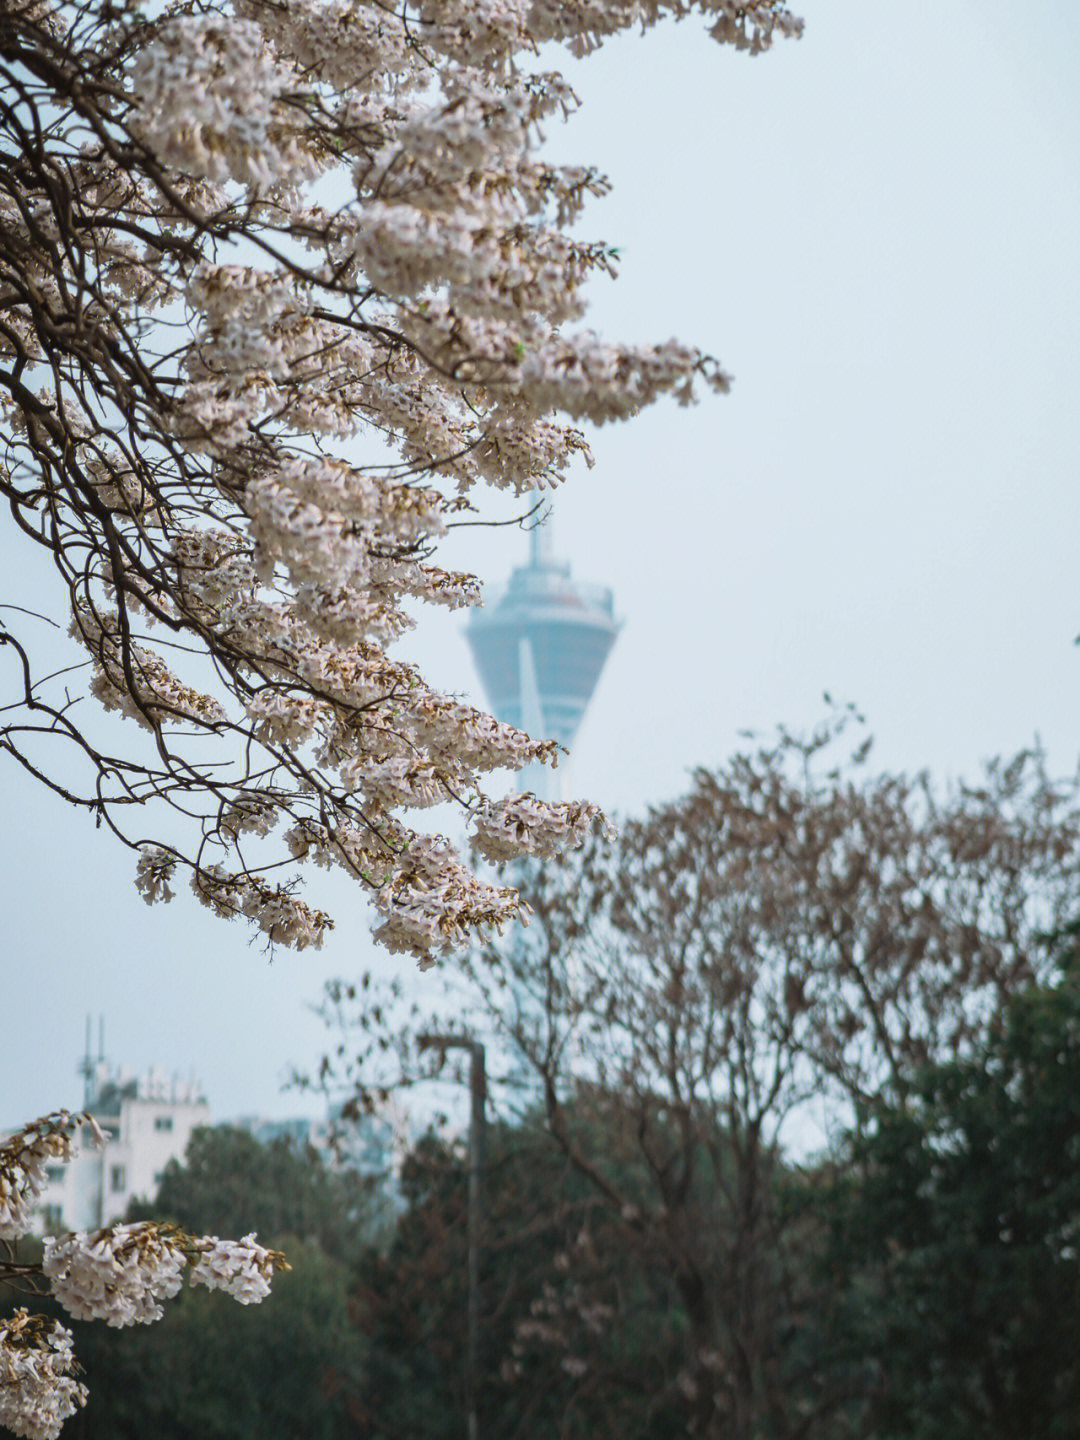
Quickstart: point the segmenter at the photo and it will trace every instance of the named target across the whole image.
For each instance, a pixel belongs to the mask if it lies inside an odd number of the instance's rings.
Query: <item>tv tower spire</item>
[[[596,687],[605,662],[621,626],[614,614],[612,590],[572,581],[569,563],[554,558],[551,520],[531,528],[528,564],[515,568],[505,589],[480,609],[473,609],[465,632],[492,711],[498,719],[527,731],[535,739],[553,738],[569,750]],[[525,1058],[527,1048],[543,1054],[546,1022],[542,975],[533,975],[529,936],[515,929],[507,954],[510,979],[506,1003],[505,1029],[520,1040],[511,1053],[503,1090],[523,1109],[540,1103],[542,1094],[536,1074]],[[535,763],[519,773],[518,787],[548,801],[559,800],[561,771]],[[528,889],[529,861],[515,861],[517,882]]]
[[[553,738],[569,749],[596,687],[602,669],[619,630],[610,589],[582,584],[571,580],[569,563],[554,558],[552,528],[549,518],[531,528],[529,564],[515,568],[506,589],[482,609],[473,610],[465,633],[491,707],[497,718],[525,730],[536,739]],[[534,764],[521,773],[519,785],[545,799],[558,799],[558,772]]]

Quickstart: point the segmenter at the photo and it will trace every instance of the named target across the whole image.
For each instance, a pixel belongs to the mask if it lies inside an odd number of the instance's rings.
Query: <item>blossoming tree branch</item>
[[[272,1271],[288,1267],[283,1255],[258,1245],[253,1234],[238,1242],[189,1235],[175,1226],[150,1223],[120,1224],[89,1232],[46,1238],[41,1262],[19,1262],[10,1243],[26,1235],[31,1223],[30,1207],[44,1186],[47,1165],[71,1159],[73,1133],[81,1123],[96,1133],[93,1117],[60,1111],[31,1123],[0,1147],[0,1280],[36,1295],[45,1284],[62,1307],[77,1320],[103,1320],[112,1327],[151,1323],[163,1316],[162,1301],[178,1294],[186,1272],[191,1285],[223,1290],[244,1305],[260,1302],[269,1292]],[[19,1309],[0,1320],[0,1425],[36,1440],[55,1440],[63,1423],[86,1401],[86,1386],[75,1378],[78,1368],[71,1347],[71,1331],[57,1322]]]
[[[243,0],[131,8],[126,0],[4,0],[0,25],[0,381],[4,426],[0,488],[23,537],[52,554],[82,666],[51,678],[34,659],[39,622],[10,605],[0,612],[6,661],[0,749],[139,852],[137,882],[147,901],[168,900],[179,877],[217,914],[246,917],[276,945],[318,946],[332,920],[294,893],[299,865],[343,866],[371,896],[382,943],[422,961],[515,916],[516,893],[480,880],[444,839],[413,828],[411,813],[450,800],[466,810],[478,854],[545,854],[580,839],[596,815],[591,805],[484,796],[484,774],[557,759],[555,743],[527,735],[435,690],[389,647],[412,625],[406,601],[456,607],[479,602],[478,580],[434,563],[435,545],[488,484],[524,496],[558,483],[575,455],[589,456],[578,422],[625,419],[666,392],[686,404],[698,384],[724,391],[729,379],[712,359],[684,344],[621,346],[580,328],[583,281],[613,264],[610,250],[569,233],[586,199],[607,187],[592,169],[547,164],[537,150],[540,122],[575,105],[566,81],[539,65],[543,43],[562,40],[580,54],[626,26],[700,9],[718,40],[756,51],[800,26],[776,0],[630,3],[626,0]],[[146,733],[143,744],[85,714],[84,692]]]
[[[802,26],[777,0],[157,0],[0,0],[0,489],[20,536],[52,558],[63,614],[33,615],[19,591],[0,596],[0,751],[137,852],[137,884],[147,901],[169,900],[180,878],[219,916],[245,916],[273,945],[319,946],[332,920],[296,893],[301,866],[343,867],[370,895],[381,942],[424,963],[516,916],[517,893],[479,877],[446,840],[411,824],[412,812],[450,801],[463,809],[478,857],[546,856],[584,839],[596,807],[485,793],[486,775],[558,759],[554,742],[527,735],[435,689],[391,648],[412,625],[409,606],[477,604],[478,580],[436,563],[438,540],[477,508],[485,484],[523,498],[560,482],[575,457],[590,458],[580,424],[624,419],[666,393],[685,405],[700,387],[726,391],[728,378],[716,362],[688,344],[620,345],[582,328],[584,281],[614,266],[610,249],[575,237],[572,224],[607,182],[591,168],[548,164],[539,149],[541,123],[574,108],[572,89],[544,65],[556,41],[580,56],[627,27],[698,11],[716,40],[756,53]],[[54,1292],[102,1318],[149,1318],[187,1263],[198,1281],[213,1273],[204,1242],[145,1226],[49,1242],[45,1262]],[[65,1333],[23,1314],[0,1328],[0,1420],[25,1435],[53,1435],[79,1395]],[[0,1205],[32,1193],[37,1155],[64,1151],[65,1122],[33,1126],[0,1151]],[[42,627],[60,624],[75,645],[66,663]],[[252,1241],[244,1262],[262,1275],[270,1263]],[[99,1281],[109,1302],[85,1301]]]

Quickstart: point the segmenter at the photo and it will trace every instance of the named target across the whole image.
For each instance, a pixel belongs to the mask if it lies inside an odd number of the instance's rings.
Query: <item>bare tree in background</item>
[[[852,762],[827,771],[831,726],[805,743],[785,734],[776,745],[697,774],[688,795],[625,825],[617,841],[596,841],[566,867],[531,867],[526,892],[534,913],[525,943],[482,949],[464,962],[449,1008],[459,1013],[467,995],[516,1066],[527,1061],[549,1136],[603,1206],[538,1301],[543,1324],[527,1318],[515,1362],[525,1385],[540,1332],[574,1361],[579,1395],[604,1386],[601,1346],[585,1321],[603,1298],[608,1327],[640,1323],[610,1284],[615,1256],[630,1274],[663,1271],[676,1289],[682,1320],[668,1383],[689,1433],[740,1440],[836,1435],[852,1393],[853,1372],[831,1348],[831,1292],[811,1264],[815,1224],[805,1198],[817,1164],[827,1165],[829,1133],[851,1126],[877,1096],[900,1102],[921,1063],[965,1052],[994,1029],[1010,995],[1049,969],[1043,934],[1080,909],[1080,819],[1074,787],[1052,785],[1034,752],[989,767],[978,786],[937,794],[927,778],[866,774],[865,746]],[[374,1074],[372,1048],[362,1047],[359,1075]],[[385,1059],[386,1031],[377,1024],[369,1033]],[[407,1064],[412,1030],[398,1036]]]

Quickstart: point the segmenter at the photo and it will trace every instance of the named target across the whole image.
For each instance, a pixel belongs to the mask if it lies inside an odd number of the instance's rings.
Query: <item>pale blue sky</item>
[[[625,624],[575,748],[570,789],[623,812],[677,793],[694,765],[720,762],[744,728],[809,727],[822,715],[821,691],[858,702],[876,736],[879,763],[956,777],[1041,735],[1055,770],[1072,771],[1080,751],[1080,592],[1080,426],[1080,5],[1049,0],[1022,13],[1002,0],[958,0],[950,6],[869,6],[856,0],[805,0],[806,37],[755,61],[712,46],[693,22],[617,42],[571,70],[585,108],[565,131],[552,130],[553,153],[606,168],[616,189],[590,210],[581,231],[621,247],[622,277],[597,286],[592,323],[611,337],[691,340],[716,353],[737,378],[732,394],[683,412],[670,405],[594,437],[598,463],[556,497],[555,546],[581,578],[613,586]],[[80,1100],[75,1068],[86,1011],[105,1012],[108,1052],[130,1067],[198,1072],[218,1118],[248,1110],[285,1114],[311,1107],[277,1091],[288,1062],[315,1063],[323,1035],[305,1009],[327,975],[356,973],[372,960],[366,909],[345,885],[312,879],[310,898],[331,900],[339,926],[320,956],[282,954],[271,968],[239,927],[216,922],[181,893],[169,908],[146,909],[132,888],[132,857],[10,772],[0,768],[4,805],[0,907],[5,970],[0,1123]],[[459,692],[476,688],[458,617],[425,624],[411,649],[437,682]],[[449,558],[498,583],[527,550],[516,530],[465,531]],[[0,567],[17,564],[8,543]]]

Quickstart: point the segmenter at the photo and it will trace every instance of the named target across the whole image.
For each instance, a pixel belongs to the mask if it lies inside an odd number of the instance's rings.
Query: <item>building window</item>
[[[172,1132],[174,1123],[172,1116],[159,1116],[155,1118],[154,1127],[156,1131],[163,1132]]]
[[[123,1192],[126,1188],[126,1167],[122,1165],[113,1165],[111,1168],[110,1185],[113,1192]]]
[[[63,1183],[67,1168],[63,1165],[50,1165],[46,1167],[46,1175],[47,1181],[51,1184]]]
[[[41,1212],[44,1227],[51,1233],[59,1231],[62,1226],[62,1220],[61,1207],[57,1204],[50,1204],[43,1205]]]

